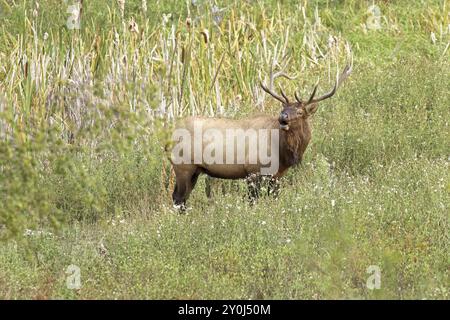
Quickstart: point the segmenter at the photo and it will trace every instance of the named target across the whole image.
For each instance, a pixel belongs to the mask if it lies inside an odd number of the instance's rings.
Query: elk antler
[[[334,95],[337,89],[342,83],[351,74],[352,70],[352,66],[347,64],[340,76],[337,76],[336,82],[332,90],[331,91],[316,99],[314,99],[318,86],[317,82],[310,97],[304,106],[306,106],[310,104],[316,103],[331,97]],[[297,101],[301,103],[301,98],[300,100],[296,93],[295,96],[297,100]]]
[[[280,87],[281,96],[277,94],[277,93],[273,91],[274,81],[275,79],[279,77],[283,77],[288,79],[291,80],[295,79],[295,77],[290,76],[283,72],[284,71],[279,71],[275,73],[273,73],[272,68],[271,66],[270,77],[270,85],[269,89],[262,81],[260,84],[263,90],[279,101],[284,104],[289,104],[289,100],[284,92]]]

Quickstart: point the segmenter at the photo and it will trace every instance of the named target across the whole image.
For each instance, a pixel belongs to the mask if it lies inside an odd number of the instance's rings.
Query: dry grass
[[[381,29],[370,29],[367,10],[372,1],[305,1],[281,4],[271,1],[195,1],[196,5],[171,1],[84,1],[80,30],[67,29],[67,13],[57,0],[42,1],[0,2],[0,236],[8,239],[0,248],[0,297],[9,298],[375,298],[448,298],[448,279],[449,131],[449,9],[446,1],[426,1],[426,7],[406,1],[379,2]],[[170,170],[162,149],[170,124],[175,117],[198,114],[239,118],[259,112],[276,114],[280,107],[258,87],[276,69],[297,77],[294,81],[279,79],[286,92],[306,95],[319,77],[323,91],[333,82],[335,74],[353,56],[355,72],[336,97],[322,105],[314,119],[313,139],[302,166],[291,171],[284,181],[280,199],[263,198],[254,207],[246,204],[244,185],[239,182],[223,182],[224,195],[218,194],[212,202],[203,195],[204,180],[200,181],[189,203],[192,208],[186,216],[175,215],[170,206]],[[82,289],[77,291],[66,289],[66,267],[74,263],[82,269]],[[382,270],[382,289],[371,291],[365,285],[369,265],[378,265]],[[23,236],[25,229],[53,231],[54,235]]]

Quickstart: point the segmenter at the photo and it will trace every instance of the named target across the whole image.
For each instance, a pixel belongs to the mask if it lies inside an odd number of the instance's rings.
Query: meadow
[[[121,0],[116,1],[0,0],[0,299],[450,299],[449,221],[450,189],[450,4],[447,0],[389,1],[340,0],[171,1]],[[247,201],[244,181],[213,181],[213,199],[205,197],[206,180],[203,176],[189,199],[186,215],[172,209],[173,174],[164,149],[174,119],[190,115],[243,118],[262,113],[276,116],[282,107],[261,90],[259,83],[268,79],[271,70],[283,70],[296,78],[276,80],[291,97],[295,91],[306,97],[320,78],[319,94],[332,87],[336,72],[352,59],[353,73],[334,97],[323,102],[312,120],[313,136],[301,165],[291,169],[281,182],[280,197],[261,197],[253,206]]]

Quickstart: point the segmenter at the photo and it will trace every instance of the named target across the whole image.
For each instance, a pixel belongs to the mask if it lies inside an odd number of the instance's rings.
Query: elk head
[[[337,89],[350,74],[352,70],[351,66],[347,65],[341,74],[337,76],[336,82],[332,90],[316,99],[315,96],[318,86],[317,82],[308,100],[304,101],[295,92],[295,101],[290,101],[289,99],[282,89],[280,89],[281,95],[278,94],[261,82],[261,86],[264,91],[282,103],[283,108],[278,119],[280,125],[280,129],[287,131],[291,128],[297,127],[305,120],[316,112],[320,101],[327,99],[333,96],[337,90]],[[292,79],[283,73],[279,73],[278,76],[283,76],[289,79]],[[271,75],[271,85],[276,76]]]

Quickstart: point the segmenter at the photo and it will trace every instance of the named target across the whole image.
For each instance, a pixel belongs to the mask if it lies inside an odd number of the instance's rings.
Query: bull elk
[[[172,149],[171,161],[176,177],[176,182],[172,197],[175,207],[180,207],[184,209],[186,201],[196,184],[199,175],[203,173],[215,178],[230,179],[243,179],[263,175],[270,176],[273,181],[277,182],[287,171],[292,166],[300,163],[311,138],[311,131],[309,119],[317,110],[319,102],[332,97],[342,83],[350,74],[352,70],[351,66],[347,65],[341,74],[337,76],[336,82],[331,91],[317,98],[315,97],[318,86],[318,82],[314,87],[310,96],[307,100],[303,100],[295,93],[295,101],[291,101],[281,88],[281,96],[261,82],[262,89],[282,104],[282,109],[278,117],[268,116],[258,116],[247,119],[238,120],[223,118],[189,117],[182,120],[176,125],[172,140],[176,144]],[[256,141],[249,139],[262,132],[266,138]],[[270,154],[270,163],[260,154],[263,149],[267,152],[266,159]],[[219,160],[225,154],[228,161]],[[267,132],[273,133],[269,140]],[[273,84],[273,74],[271,74],[271,84]]]

